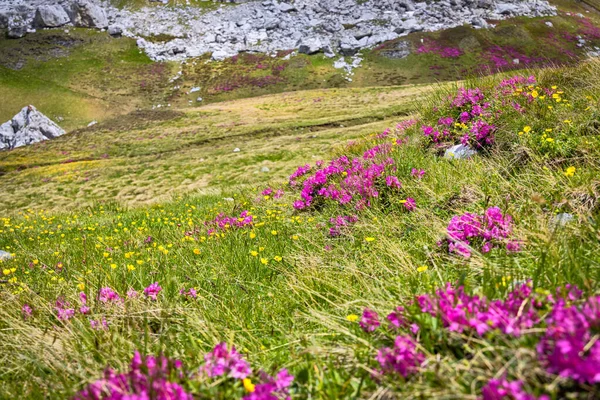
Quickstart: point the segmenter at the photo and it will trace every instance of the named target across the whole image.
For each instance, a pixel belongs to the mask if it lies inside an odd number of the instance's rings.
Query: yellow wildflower
[[[572,166],[571,166],[567,168],[567,169],[564,173],[565,176],[568,177],[574,176],[575,172],[576,172],[576,168]]]
[[[254,392],[255,390],[255,386],[252,382],[250,378],[247,378],[243,379],[243,385],[246,391],[250,393]]]
[[[354,322],[359,319],[358,315],[354,314],[351,314],[347,316],[346,319],[351,322]]]

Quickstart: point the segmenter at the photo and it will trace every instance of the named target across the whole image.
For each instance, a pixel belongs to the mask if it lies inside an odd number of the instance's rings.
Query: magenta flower
[[[386,347],[379,350],[377,354],[376,359],[379,363],[382,369],[382,374],[398,374],[405,378],[416,373],[418,369],[425,359],[425,355],[417,351],[415,341],[409,336],[397,336],[395,340],[392,348]]]
[[[32,315],[33,310],[32,309],[28,304],[24,304],[22,307],[22,313],[23,317],[25,320],[31,317]]]
[[[236,379],[243,379],[252,373],[249,363],[238,353],[233,345],[230,352],[227,348],[227,344],[223,342],[215,346],[213,350],[204,356],[205,365],[200,369],[210,377],[216,377],[226,375]]]
[[[395,328],[399,328],[405,324],[404,317],[403,318],[404,307],[400,306],[398,306],[395,311],[391,313],[387,316],[387,320],[389,321],[390,325],[390,327]]]
[[[71,308],[69,303],[64,301],[64,300],[61,296],[56,300],[54,309],[57,313],[57,318],[62,321],[67,321],[71,319],[75,314],[75,309]]]
[[[104,372],[104,377],[92,383],[74,397],[74,400],[145,400],[149,399],[164,400],[193,400],[193,396],[185,392],[183,388],[170,378],[182,376],[182,363],[177,360],[171,360],[163,356],[158,357],[150,356],[142,356],[137,351],[131,361],[129,371],[122,373],[118,373],[109,368]]]
[[[295,378],[285,369],[281,369],[278,373],[276,377],[272,377],[261,371],[261,382],[256,385],[253,392],[243,397],[243,400],[264,400],[289,399],[289,387]]]
[[[412,198],[408,197],[404,202],[403,205],[407,211],[413,211],[416,207],[416,201]]]
[[[145,296],[153,300],[157,300],[157,296],[160,292],[162,290],[161,286],[159,286],[158,282],[155,282],[145,288],[143,292]]]
[[[81,303],[82,304],[79,310],[81,314],[87,314],[90,312],[90,308],[87,305],[87,297],[85,293],[81,291],[79,295]]]
[[[481,400],[549,400],[550,398],[544,395],[539,398],[524,391],[523,386],[523,382],[519,380],[515,381],[509,381],[504,378],[500,379],[492,379],[483,387]]]
[[[104,317],[103,316],[102,320],[90,320],[90,327],[94,330],[108,330],[109,328],[108,323]]]
[[[360,327],[366,332],[372,332],[376,330],[380,326],[379,317],[377,313],[369,308],[365,308],[359,322]]]
[[[401,188],[401,184],[399,180],[396,176],[387,176],[386,179],[386,185],[389,187],[400,189]]]
[[[112,288],[108,287],[104,287],[100,289],[98,296],[98,300],[103,303],[112,303],[119,302],[122,300],[119,296]]]
[[[411,173],[412,176],[417,179],[422,179],[426,172],[424,170],[420,169],[412,168]]]

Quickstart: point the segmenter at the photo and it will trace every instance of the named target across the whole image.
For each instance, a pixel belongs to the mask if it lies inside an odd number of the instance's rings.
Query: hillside
[[[2,293],[2,349],[8,373],[3,376],[4,395],[11,397],[71,396],[108,365],[123,373],[134,350],[183,360],[184,376],[158,373],[200,398],[234,398],[259,387],[262,378],[253,374],[249,381],[210,378],[221,374],[210,365],[221,357],[230,357],[247,377],[247,362],[270,373],[284,367],[295,377],[292,385],[281,371],[281,393],[289,391],[293,397],[343,398],[347,397],[472,398],[518,379],[521,390],[560,399],[565,392],[593,399],[597,394],[593,376],[577,375],[552,356],[554,339],[548,336],[555,325],[569,320],[559,316],[563,293],[575,318],[587,320],[574,334],[572,346],[587,346],[591,354],[582,354],[573,368],[593,367],[597,346],[592,338],[595,320],[598,262],[599,137],[597,127],[600,64],[593,62],[578,67],[534,72],[535,77],[518,77],[500,83],[500,78],[469,82],[470,92],[441,87],[422,104],[418,123],[402,122],[394,129],[371,126],[372,134],[338,147],[309,169],[299,169],[289,183],[268,188],[265,184],[227,196],[193,195],[151,207],[124,209],[114,204],[99,205],[72,213],[25,212],[4,220],[0,245],[16,255],[2,264],[6,281]],[[421,126],[445,124],[446,111],[490,98],[483,117],[495,128],[474,139],[485,146],[474,159],[449,161],[440,157],[447,139],[438,140]],[[358,157],[343,174],[331,171],[329,192],[347,175],[356,186],[347,205],[322,191],[307,191],[325,166],[346,162],[339,156]],[[466,286],[458,304],[451,301],[431,317],[409,299],[442,287],[447,284]],[[456,224],[452,217],[475,218],[486,211],[495,227],[488,239],[462,242]],[[478,302],[483,328],[449,318],[473,300],[470,293],[502,299],[515,289],[508,299],[491,307]],[[203,354],[219,342],[233,343],[243,356],[216,351],[202,362]],[[389,328],[378,318],[403,305],[391,320],[398,328]],[[392,351],[400,352],[396,361],[380,358]],[[194,373],[205,362],[210,375]],[[383,179],[379,165],[395,178]],[[366,190],[374,183],[379,194]]]
[[[152,61],[131,38],[80,28],[38,30],[16,40],[0,39],[0,121],[7,120],[29,102],[69,132],[56,138],[0,153],[0,398],[101,400],[300,399],[384,399],[554,400],[600,398],[600,60],[594,54],[600,45],[600,20],[592,2],[558,1],[557,16],[489,21],[495,28],[478,29],[465,25],[433,32],[416,32],[361,51],[362,64],[348,75],[323,54],[280,53],[277,57],[246,53],[215,62],[209,54],[180,61]],[[112,0],[112,6],[137,11],[145,1]],[[210,12],[224,7],[192,1],[191,6]],[[178,11],[184,3],[176,0],[164,6]]]

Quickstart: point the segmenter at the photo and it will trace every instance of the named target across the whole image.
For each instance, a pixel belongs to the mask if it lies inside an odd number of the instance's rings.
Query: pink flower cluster
[[[449,251],[460,255],[466,258],[471,257],[471,249],[477,244],[482,253],[486,253],[495,247],[507,240],[512,233],[512,218],[509,214],[503,215],[499,207],[489,207],[483,215],[468,213],[458,216],[454,216],[451,220],[447,228]],[[509,240],[506,244],[507,251],[516,252],[520,250],[520,245],[518,241],[513,240]]]
[[[226,375],[238,379],[243,379],[252,373],[249,363],[243,359],[240,353],[239,354],[233,345],[230,351],[228,350],[226,342],[222,342],[215,346],[213,350],[204,356],[205,364],[202,368],[202,370],[208,377],[216,377]]]
[[[162,400],[193,400],[193,396],[189,394],[177,383],[173,382],[171,378],[182,379],[182,363],[177,360],[171,360],[163,356],[158,357],[150,356],[141,356],[139,352],[136,352],[131,362],[129,371],[124,373],[117,373],[111,369],[107,369],[104,373],[104,377],[92,383],[85,389],[75,396],[73,400],[145,400],[149,399]]]
[[[548,372],[572,379],[580,383],[595,384],[600,383],[600,344],[596,336],[600,329],[600,296],[589,297],[580,307],[569,303],[567,298],[559,298],[553,308],[547,321],[547,330],[537,347],[537,351]],[[577,297],[579,293],[570,298]]]
[[[352,216],[339,216],[330,219],[330,224],[332,225],[329,229],[329,236],[336,237],[340,236],[345,229],[358,221],[358,217],[354,215]]]
[[[417,48],[416,53],[419,54],[436,54],[443,58],[457,58],[461,56],[463,52],[460,48],[450,47],[445,47],[434,41],[427,38],[422,45]]]
[[[461,333],[468,330],[474,331],[480,336],[492,330],[499,329],[503,334],[519,337],[524,329],[529,329],[539,322],[537,308],[541,307],[541,303],[532,300],[531,296],[532,292],[531,287],[526,284],[520,285],[507,295],[506,300],[489,300],[485,297],[471,296],[465,293],[463,286],[456,289],[449,283],[445,289],[439,289],[433,297],[427,294],[416,297],[421,311],[441,319],[444,325],[450,331]]]
[[[482,392],[481,400],[549,400],[550,398],[545,395],[540,396],[539,398],[526,392],[523,388],[523,382],[519,380],[515,381],[509,381],[504,378],[500,379],[492,379],[483,387]]]
[[[446,115],[439,118],[436,125],[423,125],[421,128],[424,135],[430,139],[432,143],[452,142],[458,137],[464,145],[469,144],[474,144],[477,148],[494,143],[494,138],[493,134],[497,127],[487,121],[494,116],[489,110],[491,106],[489,102],[484,100],[486,97],[481,89],[477,88],[473,89],[460,88],[455,96],[449,99],[450,109],[447,111],[452,115]],[[454,124],[465,124],[468,128],[459,130],[454,129]]]
[[[396,338],[392,347],[385,347],[379,350],[375,358],[380,364],[383,374],[399,374],[405,378],[417,372],[419,367],[425,361],[425,354],[416,350],[416,342],[412,337],[405,335],[399,335]]]
[[[276,400],[284,398],[288,400],[290,399],[289,394],[289,388],[294,379],[294,377],[285,369],[281,369],[275,377],[272,377],[263,372],[260,373],[260,383],[256,384],[253,392],[243,397],[243,400]]]
[[[208,232],[210,234],[216,231],[216,229],[221,230],[227,229],[229,227],[241,228],[253,225],[254,220],[252,215],[246,210],[241,213],[239,217],[230,216],[220,213],[213,221],[205,222],[205,226],[212,226],[215,228],[210,228]]]

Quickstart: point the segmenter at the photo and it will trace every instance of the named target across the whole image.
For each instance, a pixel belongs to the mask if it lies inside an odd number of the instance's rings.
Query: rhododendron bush
[[[529,114],[538,112],[543,108],[553,109],[554,105],[558,103],[569,104],[564,98],[564,94],[556,86],[548,87],[542,87],[538,85],[534,76],[515,76],[490,87],[460,88],[455,93],[425,112],[420,127],[423,134],[432,145],[437,146],[460,143],[477,149],[488,147],[494,144],[496,140],[495,136],[500,126],[515,119],[520,119]]]
[[[394,147],[402,144],[405,139],[404,135],[405,131],[417,122],[413,120],[408,120],[397,125],[395,131],[387,130],[376,137],[377,144],[365,150],[361,156],[352,158],[344,155],[332,160],[328,163],[321,161],[317,162],[314,168],[309,165],[299,167],[289,178],[289,186],[300,189],[300,198],[293,202],[293,207],[298,210],[318,208],[328,202],[360,210],[370,207],[373,201],[388,192],[401,192],[402,184],[396,175],[397,169],[392,154]],[[414,203],[410,201],[407,210],[414,208]]]
[[[558,289],[554,295],[537,293],[532,289],[531,282],[517,286],[502,299],[491,300],[484,296],[467,294],[464,288],[449,284],[432,295],[427,294],[419,295],[405,307],[399,306],[387,316],[387,326],[381,323],[378,312],[365,308],[358,324],[375,342],[392,343],[379,349],[373,357],[379,366],[378,379],[386,375],[391,379],[398,375],[405,378],[424,373],[431,367],[425,363],[427,346],[433,352],[435,348],[454,347],[461,341],[470,341],[471,336],[493,341],[500,340],[498,346],[508,338],[526,338],[520,345],[535,349],[539,366],[547,372],[569,380],[574,384],[593,385],[600,382],[600,346],[595,337],[600,327],[600,296],[592,296],[585,299],[579,289],[570,285]],[[538,399],[523,389],[523,382],[519,380],[509,381],[504,378],[490,380],[482,389],[482,399]],[[477,346],[478,341],[473,341],[472,346]],[[547,399],[551,398],[544,395],[539,398]],[[425,314],[434,318],[424,318]],[[446,333],[440,335],[440,329]],[[480,342],[484,347],[486,342]]]

